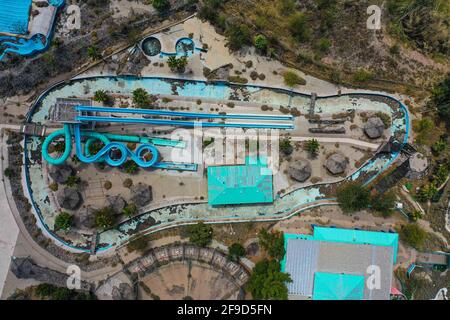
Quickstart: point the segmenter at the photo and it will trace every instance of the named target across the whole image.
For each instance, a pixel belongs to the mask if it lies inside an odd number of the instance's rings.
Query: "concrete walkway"
[[[0,206],[4,209],[0,211],[0,297],[2,294],[6,279],[10,265],[11,257],[13,254],[19,232],[19,229],[13,217],[10,213],[6,192],[4,187],[0,187]],[[0,139],[0,149],[3,155],[5,149],[3,145],[5,140]],[[3,165],[1,165],[2,179],[7,179],[3,174],[4,170]]]

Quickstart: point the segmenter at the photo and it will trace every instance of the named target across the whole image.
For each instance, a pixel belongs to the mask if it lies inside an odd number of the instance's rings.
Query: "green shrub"
[[[240,50],[243,46],[252,44],[251,43],[251,37],[249,27],[244,24],[240,24],[242,25],[235,25],[231,26],[226,30],[225,34],[227,38],[228,43],[227,44],[230,49],[234,51]]]
[[[229,76],[228,79],[228,81],[233,83],[244,84],[248,83],[248,79],[238,76]]]
[[[129,174],[133,174],[137,172],[139,169],[139,167],[133,160],[129,159],[131,160],[127,160],[123,165],[124,171]]]
[[[95,91],[93,100],[99,102],[108,103],[106,102],[110,101],[110,97],[109,96],[105,90],[99,90]]]
[[[323,38],[319,39],[315,47],[317,51],[318,51],[322,54],[327,54],[329,51],[331,47],[332,43],[330,39],[326,38]]]
[[[123,214],[127,217],[131,217],[138,213],[138,209],[136,205],[133,203],[129,203],[123,210]]]
[[[389,128],[391,125],[391,119],[389,115],[383,112],[377,112],[375,115],[381,119],[385,127],[385,128]]]
[[[93,60],[100,60],[102,57],[101,53],[100,53],[98,48],[95,46],[91,46],[87,48],[87,53],[88,57],[92,59]]]
[[[298,85],[304,85],[306,84],[306,80],[301,77],[294,72],[290,71],[286,71],[283,76],[284,76],[284,82],[287,86],[292,87],[294,87]]]
[[[244,247],[239,243],[234,243],[229,247],[228,256],[228,257],[230,260],[237,261],[240,259],[238,258],[245,256],[245,254],[246,252]]]
[[[139,108],[150,108],[152,103],[156,101],[157,97],[148,94],[147,91],[142,88],[137,88],[139,89],[136,89],[132,92],[133,96],[133,103]]]
[[[151,0],[153,7],[159,11],[164,11],[170,8],[170,2],[167,0]]]
[[[355,183],[348,183],[338,190],[337,195],[337,200],[340,206],[344,213],[350,213],[361,210],[367,208],[370,202],[370,192],[366,188],[359,184]]]
[[[307,24],[307,20],[305,15],[299,12],[296,13],[295,13],[289,18],[288,22],[288,26],[289,30],[294,37],[300,42],[305,42],[309,40],[311,36],[311,30]]]
[[[293,0],[279,0],[278,3],[279,11],[281,15],[290,15],[295,9],[295,1]]]
[[[54,227],[55,230],[67,230],[71,227],[73,220],[73,216],[70,214],[66,212],[60,212],[62,213],[58,214],[55,220]]]
[[[176,72],[183,73],[188,63],[186,55],[179,58],[177,58],[174,56],[170,56],[168,60],[168,65],[171,70],[171,71]]]
[[[276,231],[274,232],[269,232],[265,229],[263,229],[258,233],[259,242],[262,248],[267,252],[269,256],[281,262],[285,254],[284,241],[284,237],[283,232]]]
[[[263,53],[264,53],[267,51],[268,43],[269,43],[267,39],[264,35],[256,35],[253,39],[253,44],[257,50],[258,50]]]
[[[282,140],[281,138],[279,145],[280,151],[284,153],[285,155],[289,155],[292,154],[293,150],[293,147],[289,138],[283,138]]]
[[[361,68],[359,68],[355,74],[353,76],[353,81],[361,83],[366,82],[372,79],[373,79],[373,74],[369,71],[365,69]]]
[[[438,192],[438,190],[435,182],[431,182],[423,186],[422,187],[419,192],[418,197],[419,200],[423,202],[425,202],[432,199]]]
[[[256,300],[287,300],[288,296],[287,283],[292,282],[290,275],[280,271],[281,267],[279,262],[275,260],[270,260],[264,259],[256,264],[252,271],[250,278],[245,288],[252,294],[252,298]]]
[[[9,168],[7,168],[4,170],[4,174],[7,178],[11,178],[13,176],[14,172],[11,168],[7,167]]]
[[[69,187],[73,187],[78,186],[81,182],[81,181],[80,177],[74,175],[70,175],[72,176],[69,176],[65,184]]]
[[[43,298],[51,296],[56,289],[56,287],[50,284],[46,283],[41,283],[36,287],[35,292],[37,296]]]
[[[222,3],[222,0],[203,0],[198,14],[200,19],[204,19],[217,24],[221,25],[222,30],[225,28],[224,23],[219,23],[220,17],[218,13]]]
[[[414,120],[413,123],[413,130],[417,132],[416,141],[419,144],[426,144],[431,138],[434,135],[435,125],[434,121],[430,118],[426,117],[418,121]]]
[[[319,142],[315,139],[311,139],[306,142],[306,149],[312,156],[316,156],[319,150],[320,146]]]
[[[450,72],[444,80],[435,87],[432,92],[432,102],[433,106],[437,109],[439,116],[446,120],[450,120]]]
[[[95,217],[95,221],[97,228],[104,230],[105,230],[112,227],[114,223],[114,218],[112,213],[111,208],[107,207],[104,208],[97,211]]]
[[[389,52],[393,55],[399,55],[400,51],[400,46],[398,44],[394,44],[394,45],[390,47]]]
[[[212,240],[213,232],[212,227],[201,222],[198,223],[193,225],[188,226],[187,233],[188,231],[189,241],[192,243],[199,246],[204,247],[208,245]]]
[[[417,224],[416,223],[412,223],[406,225],[401,228],[400,233],[400,239],[415,248],[419,250],[421,249],[427,235],[425,231]]]
[[[395,205],[396,197],[394,192],[390,191],[384,194],[379,194],[371,198],[371,205],[374,210],[381,213],[384,217],[388,217],[392,215]]]

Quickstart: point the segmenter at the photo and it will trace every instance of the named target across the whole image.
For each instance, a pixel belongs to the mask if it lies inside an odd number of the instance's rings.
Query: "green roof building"
[[[267,163],[265,159],[259,159],[259,161],[248,157],[245,165],[215,166],[209,166],[207,170],[208,184],[208,203],[213,206],[246,204],[273,203],[273,191],[272,170],[268,168]]]

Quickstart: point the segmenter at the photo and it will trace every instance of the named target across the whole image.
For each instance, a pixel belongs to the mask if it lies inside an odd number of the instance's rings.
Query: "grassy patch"
[[[286,71],[283,76],[284,78],[284,82],[287,86],[292,87],[294,87],[300,85],[304,85],[306,84],[306,80],[301,77],[296,73],[291,71]]]

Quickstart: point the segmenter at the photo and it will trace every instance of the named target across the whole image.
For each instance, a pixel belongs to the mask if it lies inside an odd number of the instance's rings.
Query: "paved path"
[[[19,232],[19,228],[17,226],[13,217],[10,213],[8,202],[6,194],[4,187],[0,187],[0,205],[2,209],[0,212],[0,296],[2,295],[3,289],[10,265],[11,257],[13,254]],[[0,147],[3,155],[3,139],[0,139]],[[4,170],[2,165],[1,167],[2,177],[4,179],[3,174]]]
[[[352,138],[340,137],[320,137],[313,135],[309,135],[307,136],[290,136],[290,140],[298,142],[310,140],[314,138],[319,142],[328,143],[342,143],[356,145],[365,148],[378,149],[379,144],[369,142],[357,139]],[[223,137],[223,135],[214,133],[209,131],[207,135],[209,137]],[[198,136],[203,135],[203,131],[198,130],[194,130],[194,135]],[[248,137],[250,136],[245,136]]]
[[[314,138],[315,139],[319,142],[328,143],[340,143],[356,145],[364,148],[368,148],[376,150],[379,146],[379,144],[372,143],[364,141],[358,139],[339,137],[324,137],[304,136],[293,136],[295,137],[291,137],[291,141],[306,141],[310,140]]]

